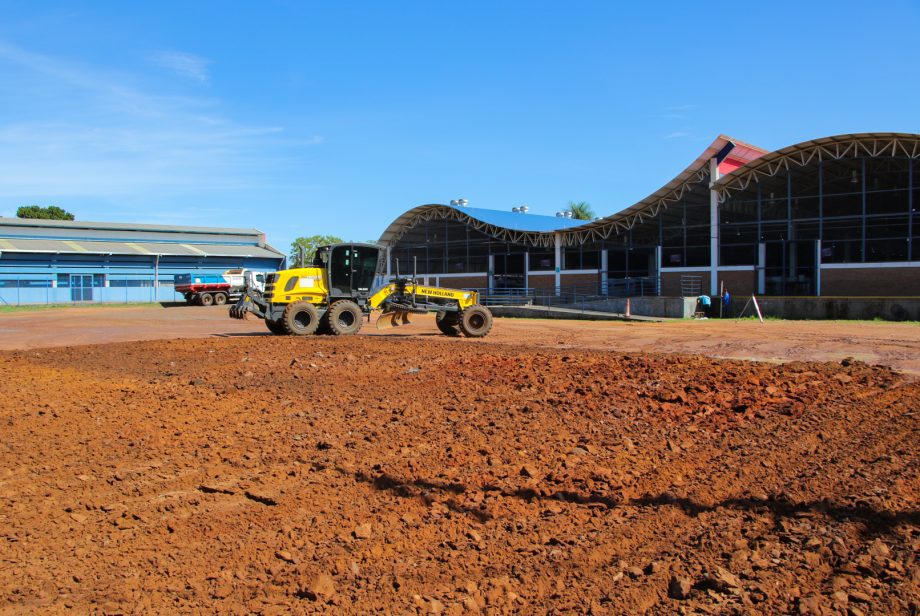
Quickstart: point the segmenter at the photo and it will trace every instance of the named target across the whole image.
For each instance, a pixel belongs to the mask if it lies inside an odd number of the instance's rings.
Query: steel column
[[[561,233],[554,233],[555,256],[555,295],[561,295],[561,279],[562,257],[562,237]]]
[[[719,249],[719,229],[718,192],[711,188],[710,191],[710,295],[714,295],[718,294],[718,271]],[[719,179],[718,162],[715,157],[710,160],[710,186]]]

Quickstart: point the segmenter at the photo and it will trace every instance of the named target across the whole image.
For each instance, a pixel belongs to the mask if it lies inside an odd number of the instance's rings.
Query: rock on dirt
[[[675,575],[671,577],[668,588],[668,594],[671,598],[680,600],[687,599],[690,595],[692,588],[692,583],[690,579],[685,577]]]
[[[335,583],[332,577],[326,574],[321,574],[313,578],[302,590],[302,594],[307,598],[314,601],[327,601],[333,597],[336,593]]]

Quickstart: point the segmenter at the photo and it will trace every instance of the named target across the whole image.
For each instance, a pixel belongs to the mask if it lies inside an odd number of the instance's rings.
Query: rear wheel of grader
[[[319,324],[319,317],[317,309],[313,304],[303,301],[299,301],[288,305],[285,309],[281,321],[285,333],[292,335],[311,335],[315,333]]]
[[[357,333],[361,329],[363,322],[363,313],[361,309],[355,302],[348,300],[342,300],[333,303],[328,312],[328,321],[331,332],[335,335],[352,335]]]
[[[479,305],[474,305],[467,308],[461,313],[459,326],[464,336],[477,338],[486,336],[491,329],[493,321],[492,313],[486,307]]]
[[[436,324],[439,330],[445,335],[453,337],[460,336],[459,324],[460,320],[458,313],[454,312],[441,311],[436,314]]]
[[[268,329],[272,334],[277,335],[284,335],[288,332],[286,332],[282,323],[269,320],[270,319],[265,319],[265,323]]]

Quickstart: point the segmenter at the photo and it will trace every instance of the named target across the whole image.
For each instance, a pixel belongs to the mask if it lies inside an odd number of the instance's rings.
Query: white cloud
[[[150,54],[150,59],[155,64],[179,75],[202,84],[208,84],[210,80],[208,68],[211,62],[205,58],[191,53],[174,51],[158,51]]]
[[[0,91],[15,93],[0,100],[0,198],[17,199],[51,195],[125,199],[136,196],[150,200],[169,195],[203,195],[248,190],[312,190],[313,184],[291,185],[290,169],[301,166],[304,152],[324,142],[322,135],[295,134],[276,124],[242,123],[223,114],[219,100],[197,96],[164,95],[153,88],[142,73],[116,72],[34,52],[0,41]],[[207,77],[190,63],[185,68],[192,79]]]
[[[674,139],[688,137],[692,136],[692,133],[688,131],[675,131],[664,135],[664,139]]]

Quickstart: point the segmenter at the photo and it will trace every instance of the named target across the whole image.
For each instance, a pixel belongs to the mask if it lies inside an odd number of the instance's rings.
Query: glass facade
[[[821,263],[866,263],[916,260],[920,255],[914,255],[911,249],[917,230],[912,223],[915,216],[917,191],[914,187],[920,172],[920,162],[904,158],[867,158],[815,162],[805,167],[790,170],[754,184],[746,191],[732,195],[721,207],[720,250],[720,265],[758,265],[757,244],[778,242],[795,243],[821,241]]]

